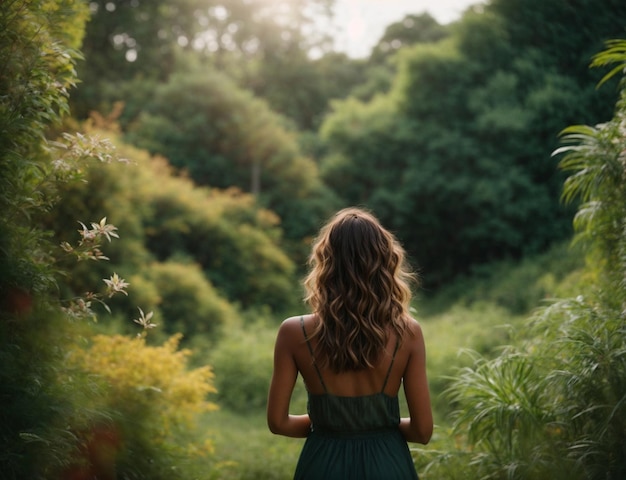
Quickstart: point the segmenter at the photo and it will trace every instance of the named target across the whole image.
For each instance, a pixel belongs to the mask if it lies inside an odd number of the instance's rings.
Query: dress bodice
[[[328,432],[362,433],[371,432],[392,428],[398,428],[400,418],[398,396],[393,397],[380,392],[370,395],[349,397],[326,394],[308,394],[308,412],[311,419],[313,431]]]

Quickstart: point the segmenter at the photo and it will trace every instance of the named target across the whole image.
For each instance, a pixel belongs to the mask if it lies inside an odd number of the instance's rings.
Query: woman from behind
[[[267,415],[269,428],[273,433],[294,437],[307,437],[295,471],[295,479],[417,479],[407,442],[428,443],[432,434],[433,422],[426,372],[425,347],[421,328],[408,312],[411,297],[410,280],[414,277],[407,267],[404,251],[392,234],[384,228],[373,215],[363,209],[349,208],[340,211],[322,228],[314,244],[309,261],[311,270],[305,280],[306,300],[313,314],[285,319],[279,328],[274,349],[274,369],[268,398]],[[308,394],[308,413],[303,415],[289,414],[289,404],[298,374],[302,375]],[[403,386],[410,417],[400,418],[398,391]]]

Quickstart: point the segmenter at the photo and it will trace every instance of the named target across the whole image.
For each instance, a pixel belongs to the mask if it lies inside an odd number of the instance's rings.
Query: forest
[[[436,431],[429,445],[409,444],[421,480],[457,480],[620,480],[626,478],[626,3],[622,0],[487,0],[470,7],[452,24],[440,24],[427,12],[416,12],[388,25],[366,58],[355,59],[336,50],[329,27],[335,0],[11,0],[0,2],[0,463],[0,480],[291,479],[303,441],[272,436],[264,421],[275,334],[283,318],[305,312],[302,285],[312,238],[333,212],[345,206],[365,206],[399,237],[420,277],[412,312],[424,329]],[[293,413],[306,412],[306,391],[300,382],[292,399]]]

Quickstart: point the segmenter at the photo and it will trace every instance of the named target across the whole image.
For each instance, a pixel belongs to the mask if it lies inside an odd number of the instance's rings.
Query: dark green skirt
[[[418,479],[417,475],[407,443],[397,427],[382,430],[363,433],[338,434],[333,432],[311,432],[304,445],[295,472],[294,479],[322,480],[391,480]]]

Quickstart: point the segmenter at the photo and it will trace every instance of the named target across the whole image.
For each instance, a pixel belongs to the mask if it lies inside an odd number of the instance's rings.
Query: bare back
[[[337,373],[328,368],[321,368],[318,375],[304,332],[312,332],[315,326],[315,316],[306,314],[303,318],[304,331],[299,317],[288,318],[280,326],[275,345],[273,374],[268,397],[267,417],[272,432],[295,437],[308,436],[311,426],[311,420],[308,415],[291,415],[288,407],[298,374],[302,375],[309,394],[314,395],[356,398],[383,394],[388,398],[397,400],[399,388],[403,386],[410,417],[400,419],[399,428],[406,441],[425,443],[430,439],[433,425],[426,371],[424,341],[421,328],[417,322],[410,322],[394,358],[393,354],[397,338],[395,333],[391,335],[377,365],[373,368]],[[311,349],[315,347],[313,339]]]
[[[319,368],[319,375],[311,349],[315,351],[315,341],[310,339],[311,350],[304,335],[309,336],[314,329],[316,320],[314,315],[305,315],[303,319],[304,332],[301,328],[297,346],[293,345],[293,353],[298,369],[302,376],[308,391],[312,394],[322,394],[327,393],[338,396],[352,397],[370,395],[382,392],[390,396],[396,396],[401,384],[403,373],[406,367],[408,356],[406,346],[395,334],[390,335],[385,350],[382,354],[377,365],[373,368],[368,368],[358,371],[350,371],[338,373],[334,372],[329,368]]]

